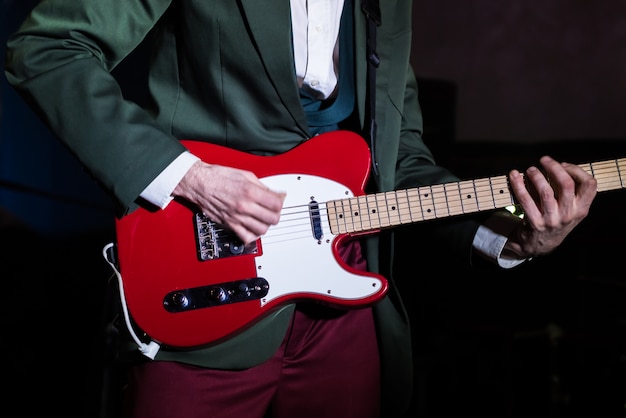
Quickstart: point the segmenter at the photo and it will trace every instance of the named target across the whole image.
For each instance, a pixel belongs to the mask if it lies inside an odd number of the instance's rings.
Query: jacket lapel
[[[366,76],[366,25],[365,16],[361,9],[360,0],[352,0],[355,4],[354,9],[354,28],[355,32],[354,36],[355,42],[355,69],[356,73],[355,77],[356,101],[361,127],[364,127],[365,111],[366,90],[367,83]]]
[[[291,21],[289,0],[241,0],[242,8],[257,46],[257,49],[272,82],[288,111],[301,129],[307,133],[306,118],[299,99],[293,61],[293,53],[291,37]]]
[[[293,67],[293,54],[291,38],[291,22],[289,0],[241,0],[242,8],[255,40],[259,54],[276,89],[288,111],[301,129],[306,133],[307,129],[306,118],[297,91],[294,87],[297,84]],[[354,0],[355,5],[354,10],[356,85],[356,102],[362,127],[363,126],[365,107],[366,80],[365,19],[360,7],[360,0]]]

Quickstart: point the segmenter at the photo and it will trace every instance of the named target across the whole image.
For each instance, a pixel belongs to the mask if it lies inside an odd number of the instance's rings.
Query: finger
[[[270,226],[278,224],[280,220],[281,212],[277,211],[271,210],[264,206],[258,205],[257,204],[256,209],[254,207],[246,219],[246,226],[260,235],[264,234]]]
[[[525,220],[529,223],[534,224],[534,219],[541,217],[541,212],[538,207],[535,198],[528,189],[526,180],[522,174],[517,170],[512,170],[509,174],[509,180],[511,188],[515,196],[516,200],[522,207],[525,216]]]
[[[286,196],[285,192],[274,191],[268,187],[258,178],[252,172],[246,172],[257,187],[255,192],[258,193],[253,195],[253,199],[262,206],[276,212],[281,210]]]
[[[256,201],[260,206],[276,214],[279,214],[283,207],[284,201],[286,196],[286,192],[277,192],[264,187],[261,192]]]
[[[575,186],[576,190],[575,192],[578,197],[582,199],[582,203],[588,206],[593,202],[598,190],[597,179],[580,167],[576,165],[568,163],[562,163],[563,169],[572,177],[576,184]]]
[[[560,217],[560,207],[556,197],[555,192],[548,179],[538,167],[532,166],[526,170],[525,177],[518,174],[519,178],[513,183],[515,188],[516,195],[525,213],[525,221],[537,230],[543,230],[546,226],[558,224]]]
[[[270,210],[265,205],[254,202],[249,202],[245,204],[238,205],[238,210],[229,212],[225,220],[228,227],[246,243],[251,242],[266,234],[271,226],[279,223],[280,219],[280,211]]]
[[[235,225],[229,226],[230,230],[245,244],[251,243],[257,240],[261,235],[255,233],[247,228],[241,224],[237,224]]]
[[[569,172],[563,167],[563,165],[550,157],[544,155],[540,161],[546,173],[548,181],[554,192],[554,195],[559,203],[564,206],[567,207],[571,205],[575,197],[576,189],[576,182]]]
[[[556,203],[555,192],[548,178],[544,173],[535,166],[531,166],[526,171],[525,186],[529,191],[531,195],[535,195],[537,204],[545,209],[545,205],[550,205]]]

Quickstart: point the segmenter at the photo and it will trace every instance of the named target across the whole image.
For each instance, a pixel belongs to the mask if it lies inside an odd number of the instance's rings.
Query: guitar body
[[[163,210],[150,211],[142,208],[116,221],[117,249],[123,297],[130,315],[138,327],[155,341],[171,347],[188,348],[210,345],[240,332],[280,306],[305,299],[346,308],[357,308],[373,304],[386,294],[388,283],[382,276],[351,268],[339,255],[356,234],[374,233],[385,228],[517,205],[504,175],[364,195],[364,191],[370,168],[370,151],[364,140],[355,134],[344,130],[320,135],[282,154],[274,156],[258,156],[199,141],[183,141],[189,150],[206,162],[244,169],[254,172],[270,189],[287,192],[279,223],[253,244],[244,245],[229,231],[182,202],[174,200]],[[599,192],[626,188],[626,158],[579,165],[597,179]]]
[[[370,305],[383,297],[387,290],[387,282],[383,277],[351,268],[339,256],[339,250],[351,237],[347,234],[332,235],[328,222],[324,202],[363,195],[370,167],[370,152],[362,137],[349,132],[339,131],[318,136],[283,154],[272,156],[258,156],[198,141],[183,141],[190,151],[208,163],[231,166],[252,171],[270,188],[287,192],[280,222],[255,243],[244,247],[229,231],[205,218],[193,208],[175,200],[164,210],[151,211],[141,208],[116,222],[118,260],[123,286],[123,295],[130,315],[139,328],[154,340],[168,346],[183,348],[206,346],[233,335],[251,325],[279,306],[302,299],[314,300],[331,305],[355,308]]]

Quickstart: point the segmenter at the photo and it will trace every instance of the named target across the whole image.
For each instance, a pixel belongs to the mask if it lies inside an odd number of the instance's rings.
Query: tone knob
[[[223,302],[227,299],[227,294],[225,290],[221,287],[217,286],[215,287],[211,287],[209,290],[209,298],[216,301]]]

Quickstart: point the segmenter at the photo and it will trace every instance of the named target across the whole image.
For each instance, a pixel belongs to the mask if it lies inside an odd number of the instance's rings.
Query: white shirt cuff
[[[180,155],[153,180],[143,191],[140,196],[149,202],[163,209],[173,200],[172,192],[193,164],[200,159],[186,150]]]
[[[497,263],[501,267],[507,269],[517,266],[527,260],[525,259],[504,258],[501,254],[508,238],[493,231],[486,226],[480,225],[474,238],[473,245],[474,248],[487,258]]]
[[[473,246],[479,252],[487,258],[495,262],[502,268],[511,268],[523,263],[527,259],[511,257],[508,253],[504,258],[502,252],[509,236],[515,229],[521,221],[516,215],[505,211],[498,211],[491,215],[484,224],[480,226],[474,238]]]

